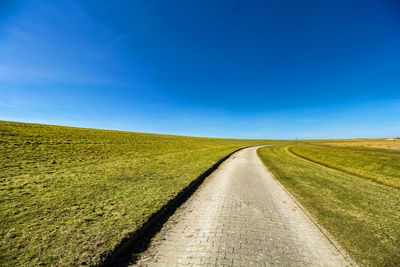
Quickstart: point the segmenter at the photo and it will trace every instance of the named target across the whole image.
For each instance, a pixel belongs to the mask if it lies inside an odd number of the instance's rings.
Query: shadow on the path
[[[157,212],[151,216],[149,220],[139,229],[123,240],[120,243],[112,252],[104,256],[103,262],[97,266],[113,266],[122,267],[131,265],[136,263],[141,253],[147,250],[152,239],[161,229],[168,220],[182,204],[186,202],[202,183],[205,179],[208,176],[222,164],[227,159],[233,154],[245,148],[241,148],[231,153],[220,160],[196,179],[186,188],[179,193],[175,198],[171,200],[162,208]]]
[[[102,266],[114,266],[123,267],[131,265],[136,263],[141,253],[145,252],[148,248],[153,237],[161,230],[164,225],[168,220],[182,204],[186,202],[197,189],[206,177],[204,177],[183,196],[171,207],[162,215],[151,225],[139,240],[130,245],[126,252],[121,255],[110,264],[105,264]]]

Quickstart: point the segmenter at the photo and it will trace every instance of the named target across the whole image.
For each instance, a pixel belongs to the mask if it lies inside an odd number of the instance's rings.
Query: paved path
[[[302,211],[273,178],[266,169],[256,153],[257,148],[248,148],[235,153],[212,174],[205,181],[184,205],[179,208],[152,240],[147,251],[142,254],[136,264],[140,266],[194,266],[198,265],[223,266],[343,266],[350,265],[344,258]]]

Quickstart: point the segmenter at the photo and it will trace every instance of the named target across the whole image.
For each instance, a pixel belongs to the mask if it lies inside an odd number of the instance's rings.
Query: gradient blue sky
[[[326,0],[300,1],[296,0],[250,1],[90,1],[86,0],[66,1],[32,1],[0,0],[0,119],[7,120],[97,128],[185,135],[240,138],[330,138],[391,137],[400,136],[400,4],[397,0],[330,1]]]

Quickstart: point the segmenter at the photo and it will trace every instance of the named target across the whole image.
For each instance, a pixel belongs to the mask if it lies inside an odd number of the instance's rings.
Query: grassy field
[[[6,122],[0,122],[0,266],[73,265],[96,264],[126,236],[142,225],[149,217],[191,182],[220,159],[238,148],[258,144],[273,143],[273,141],[196,138],[73,128]]]
[[[265,147],[258,151],[260,157],[273,174],[316,219],[338,241],[357,263],[363,266],[400,266],[400,193],[399,189],[400,167],[400,151],[392,149],[383,149],[385,141],[378,139],[379,147],[372,145],[373,140],[358,140],[354,141],[323,141],[304,143],[296,143],[284,145]]]
[[[347,144],[343,147],[336,144],[335,146],[321,145],[297,145],[290,148],[291,152],[306,159],[319,163],[328,167],[340,170],[366,178],[382,184],[400,188],[400,151],[377,148],[368,148],[359,146],[360,144],[356,146],[351,146]]]
[[[327,142],[325,139],[324,143],[330,145],[345,147],[351,147],[372,148],[378,148],[396,150],[400,150],[400,138],[388,138],[384,139],[375,139],[353,140],[349,140],[346,142],[341,141],[343,140],[337,140],[333,142]]]
[[[278,143],[280,141],[198,138],[85,129],[6,122],[0,122],[0,258],[0,266],[73,265],[96,264],[126,236],[137,229],[155,212],[203,172],[224,156],[239,148],[252,145]],[[299,142],[262,148],[258,153],[270,170],[281,182],[334,237],[359,264],[369,266],[400,266],[400,143],[398,139],[378,140],[324,140]]]

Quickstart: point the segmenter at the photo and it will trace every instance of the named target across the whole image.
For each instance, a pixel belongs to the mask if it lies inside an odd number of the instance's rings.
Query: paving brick
[[[139,258],[135,265],[140,266],[281,266],[346,266],[350,265],[345,259],[310,220],[274,179],[266,169],[256,153],[256,148],[249,148],[236,153],[220,166],[175,213],[152,240],[148,249]]]

